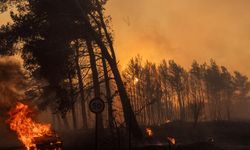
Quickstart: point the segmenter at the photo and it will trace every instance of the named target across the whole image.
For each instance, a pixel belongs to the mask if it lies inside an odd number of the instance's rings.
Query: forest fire
[[[62,150],[202,150],[250,150],[250,72],[249,47],[250,1],[230,0],[213,1],[207,0],[174,1],[168,0],[146,0],[142,1],[130,0],[63,0],[0,0],[0,150]],[[37,118],[51,123],[47,124],[40,123]],[[34,111],[33,108],[40,108],[44,110]],[[40,117],[35,117],[38,111]]]
[[[145,130],[146,134],[148,137],[152,137],[153,136],[153,132],[151,128],[146,128]]]
[[[18,138],[25,146],[27,150],[34,149],[36,149],[36,142],[35,142],[37,138],[42,138],[48,136],[52,136],[53,134],[52,130],[51,129],[51,125],[49,124],[42,124],[34,122],[30,116],[32,114],[32,110],[26,105],[21,103],[17,103],[17,105],[8,112],[9,116],[10,116],[7,122],[9,125],[11,130],[15,131],[17,133],[18,137]]]

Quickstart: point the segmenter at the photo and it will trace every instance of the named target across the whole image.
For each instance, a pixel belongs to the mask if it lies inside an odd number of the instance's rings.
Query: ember
[[[176,142],[175,138],[171,137],[167,137],[168,142],[173,145],[177,144],[176,143]]]
[[[146,134],[148,137],[152,137],[153,136],[153,132],[152,129],[148,128],[146,128],[145,132],[146,130]]]
[[[171,120],[167,119],[165,122],[166,124],[171,123]]]
[[[36,145],[35,140],[37,138],[46,136],[53,135],[53,132],[51,130],[51,125],[47,124],[43,124],[37,123],[32,120],[30,116],[32,113],[32,111],[28,106],[21,103],[17,103],[17,105],[8,112],[10,113],[8,113],[10,117],[7,121],[10,127],[10,129],[16,132],[18,136],[18,138],[25,146],[27,150],[31,150],[30,149],[32,146],[35,150],[36,149]]]
[[[134,84],[136,85],[139,81],[139,79],[137,78],[134,79]]]

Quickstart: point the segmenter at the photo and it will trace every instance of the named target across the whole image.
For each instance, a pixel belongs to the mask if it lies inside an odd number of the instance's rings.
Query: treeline
[[[214,121],[219,120],[230,120],[232,115],[232,107],[236,104],[240,103],[243,105],[247,104],[250,99],[249,95],[250,87],[250,83],[247,76],[243,75],[237,71],[230,73],[226,67],[220,66],[213,60],[208,63],[200,64],[194,60],[189,70],[185,69],[173,60],[164,60],[158,64],[148,61],[144,62],[140,56],[136,57],[131,59],[127,67],[123,72],[123,76],[125,80],[127,90],[130,96],[131,102],[139,123],[145,125],[155,125],[165,123],[171,120],[192,121],[196,123],[199,121],[206,121],[210,120]]]

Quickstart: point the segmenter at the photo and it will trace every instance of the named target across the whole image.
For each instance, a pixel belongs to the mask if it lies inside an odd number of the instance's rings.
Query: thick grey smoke
[[[25,90],[27,85],[27,79],[25,75],[25,71],[23,68],[23,64],[21,58],[17,56],[1,56],[0,59],[0,107],[2,111],[4,111],[10,107],[10,106],[15,105],[15,102],[23,99],[25,94]]]

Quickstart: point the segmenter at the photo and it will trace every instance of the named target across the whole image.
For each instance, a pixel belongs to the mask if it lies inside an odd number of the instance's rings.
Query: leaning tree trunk
[[[135,115],[133,111],[125,88],[123,82],[121,78],[121,76],[116,63],[112,61],[109,61],[111,69],[114,75],[116,83],[120,97],[122,105],[124,112],[124,118],[126,122],[127,128],[128,126],[131,130],[134,136],[138,138],[142,138],[142,133],[137,121]]]
[[[104,56],[108,63],[111,68],[113,74],[115,79],[118,90],[120,97],[122,105],[124,112],[124,117],[126,124],[127,127],[131,128],[132,134],[137,138],[141,138],[144,136],[143,135],[136,119],[130,103],[129,101],[129,97],[128,96],[125,88],[119,71],[117,65],[116,61],[111,57],[105,45],[100,36],[96,32],[93,28],[87,16],[86,16],[79,0],[74,0],[75,4],[76,7],[82,16],[83,21],[85,22],[85,26],[87,30],[91,36],[100,48],[103,56]]]
[[[123,112],[126,125],[129,129],[130,128],[133,134],[136,138],[142,138],[143,136],[143,135],[136,119],[130,103],[129,101],[129,97],[128,96],[123,82],[116,62],[110,55],[100,36],[94,31],[91,25],[88,20],[85,20],[89,31],[90,31],[91,35],[100,48],[103,55],[107,61],[111,69],[115,79],[118,90],[120,97],[124,113]]]
[[[112,57],[116,63],[116,57],[113,45],[112,38],[108,31],[107,26],[106,26],[103,14],[101,5],[99,0],[96,0],[97,8],[97,12],[99,15],[100,20],[102,28],[103,28],[105,35],[106,38],[111,52]]]

